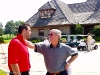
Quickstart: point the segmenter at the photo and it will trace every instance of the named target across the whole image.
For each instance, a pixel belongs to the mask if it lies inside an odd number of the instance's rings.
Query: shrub
[[[4,43],[4,41],[3,37],[0,37],[0,43]]]
[[[60,41],[64,43],[67,42],[66,38],[61,38]]]
[[[100,36],[100,25],[96,25],[98,26],[94,26],[93,32],[95,35],[96,36]]]
[[[37,43],[43,41],[42,39],[36,38],[32,38],[29,40],[33,43]]]
[[[93,38],[97,41],[100,41],[100,36],[96,36]]]

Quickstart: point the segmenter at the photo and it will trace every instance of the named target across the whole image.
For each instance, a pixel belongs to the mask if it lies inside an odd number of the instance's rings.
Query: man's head
[[[53,29],[49,31],[51,32],[47,35],[49,35],[50,42],[52,42],[59,41],[61,37],[62,32],[60,30],[56,29]]]
[[[90,35],[90,33],[87,34]]]
[[[22,35],[25,39],[29,39],[31,35],[31,29],[29,24],[24,24],[20,25],[18,29],[18,33]]]
[[[46,38],[48,37],[44,37],[44,40],[48,39]]]

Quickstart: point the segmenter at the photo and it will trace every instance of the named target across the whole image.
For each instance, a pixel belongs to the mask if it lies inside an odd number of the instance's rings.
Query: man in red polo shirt
[[[16,37],[11,40],[8,47],[8,66],[10,71],[9,75],[29,75],[29,71],[31,66],[30,65],[29,54],[28,50],[27,45],[25,42],[26,39],[30,38],[31,32],[31,30],[30,25],[26,24],[22,24],[24,25],[20,25],[18,29],[18,33]]]

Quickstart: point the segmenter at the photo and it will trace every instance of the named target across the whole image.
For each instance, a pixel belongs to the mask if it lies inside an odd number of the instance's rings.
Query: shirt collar
[[[59,49],[60,45],[60,43],[59,41],[56,47],[57,48],[58,47]],[[50,44],[50,48],[53,48],[53,46],[54,45]]]
[[[17,38],[23,43],[26,45],[25,40],[23,40],[23,36],[21,34],[17,34]]]

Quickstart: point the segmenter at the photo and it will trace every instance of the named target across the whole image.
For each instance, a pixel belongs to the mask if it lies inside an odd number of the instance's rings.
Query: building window
[[[44,11],[40,11],[39,14],[40,12],[40,17],[43,18],[44,18]]]
[[[38,29],[38,35],[40,36],[44,36],[44,29]]]
[[[40,10],[39,13],[40,17],[43,18],[50,18],[54,12],[54,10],[50,9],[46,9],[48,10]]]
[[[45,9],[44,13],[44,17],[47,18],[48,14],[48,13]]]
[[[52,17],[51,16],[50,10],[48,10],[48,18]]]

